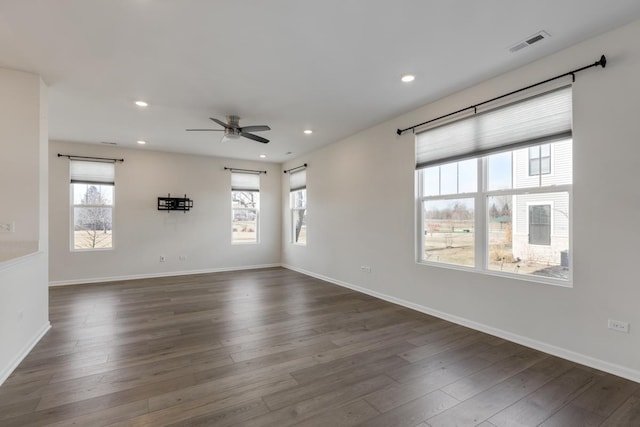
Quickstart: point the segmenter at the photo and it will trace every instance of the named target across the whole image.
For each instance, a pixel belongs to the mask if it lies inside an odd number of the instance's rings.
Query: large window
[[[260,177],[260,173],[231,172],[231,179],[232,236],[232,243],[258,243],[259,239],[259,215],[260,195],[259,191]]]
[[[418,200],[417,204],[419,237],[418,261],[426,264],[446,266],[503,275],[517,275],[551,283],[565,283],[570,280],[570,212],[572,181],[571,88],[563,88],[419,133],[416,139]],[[460,152],[460,145],[468,148]]]
[[[70,165],[71,191],[72,208],[71,217],[71,249],[76,250],[109,249],[113,247],[113,217],[114,195],[114,164],[101,162],[71,160]]]
[[[306,177],[306,169],[302,169],[294,172],[290,172],[290,200],[291,222],[291,239],[294,244],[306,245],[307,241],[307,231],[306,216],[307,200]]]

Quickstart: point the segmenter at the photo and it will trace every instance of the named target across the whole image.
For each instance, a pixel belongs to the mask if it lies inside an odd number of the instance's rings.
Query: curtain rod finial
[[[397,129],[397,135],[400,135],[398,136],[402,135],[402,131],[401,129]]]
[[[605,69],[607,62],[607,60],[604,54],[603,54],[600,59],[597,63],[597,65],[601,65],[603,69],[604,67]]]

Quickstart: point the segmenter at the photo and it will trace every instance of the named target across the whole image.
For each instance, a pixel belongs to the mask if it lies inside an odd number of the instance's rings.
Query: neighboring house
[[[568,266],[569,234],[569,194],[565,192],[547,192],[543,193],[517,195],[513,195],[513,244],[512,249],[514,257],[526,261],[552,265]],[[514,188],[522,188],[572,184],[572,140],[558,142],[514,151]]]

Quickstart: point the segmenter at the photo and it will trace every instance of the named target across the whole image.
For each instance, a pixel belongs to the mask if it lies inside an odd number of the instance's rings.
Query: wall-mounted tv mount
[[[161,211],[181,211],[186,212],[193,208],[193,200],[189,199],[186,194],[183,198],[171,197],[169,192],[168,197],[158,197],[158,202],[157,209]]]

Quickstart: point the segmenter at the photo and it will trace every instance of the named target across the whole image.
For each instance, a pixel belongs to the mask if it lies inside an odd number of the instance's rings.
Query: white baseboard
[[[22,361],[31,351],[51,327],[49,320],[46,323],[18,354],[16,356],[12,362],[6,367],[0,371],[0,385],[2,385],[11,374],[18,366]]]
[[[179,271],[131,275],[102,277],[97,278],[75,279],[71,280],[53,281],[49,281],[49,287],[84,284],[130,280],[166,277],[187,275],[211,273],[258,269],[265,268],[280,267],[281,263],[274,263],[272,264],[255,265],[245,266],[227,267],[206,269]]]
[[[476,322],[468,319],[453,315],[437,310],[365,288],[282,263],[282,267],[359,292],[399,305],[470,328],[520,344],[546,353],[628,379],[640,383],[640,371],[636,370],[582,354],[560,347]]]

